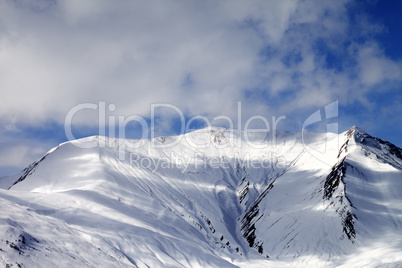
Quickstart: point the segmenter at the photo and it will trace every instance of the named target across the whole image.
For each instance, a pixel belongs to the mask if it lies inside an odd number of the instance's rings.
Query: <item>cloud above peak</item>
[[[80,103],[105,101],[116,105],[116,113],[127,116],[135,114],[148,116],[151,103],[168,103],[176,105],[191,115],[198,114],[213,116],[223,114],[235,117],[237,101],[242,101],[245,109],[250,114],[261,113],[290,114],[338,99],[347,103],[363,100],[366,93],[376,90],[375,85],[388,81],[401,81],[401,64],[387,56],[373,37],[380,29],[367,19],[361,24],[351,23],[349,14],[353,5],[348,1],[173,1],[168,3],[159,1],[80,1],[69,1],[5,1],[1,4],[0,31],[0,86],[4,101],[0,107],[0,119],[4,122],[34,123],[50,120],[63,123],[68,110]],[[78,115],[74,122],[94,126],[93,113]]]

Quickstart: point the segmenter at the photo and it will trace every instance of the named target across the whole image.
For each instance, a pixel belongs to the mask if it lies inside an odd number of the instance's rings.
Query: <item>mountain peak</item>
[[[387,142],[371,136],[356,126],[344,133],[327,135],[323,133],[292,133],[280,132],[270,141],[263,132],[245,137],[241,131],[213,127],[192,132],[177,138],[178,142],[170,146],[150,146],[153,140],[144,141],[147,146],[129,147],[124,139],[111,143],[112,138],[94,136],[59,146],[15,176],[0,184],[0,231],[4,234],[0,243],[0,262],[39,263],[43,266],[126,266],[171,267],[181,266],[226,267],[260,267],[270,265],[307,266],[331,266],[348,265],[351,256],[356,259],[363,258],[360,245],[385,245],[367,263],[383,258],[389,259],[401,250],[402,240],[388,234],[401,233],[402,213],[397,204],[401,203],[402,150]],[[313,155],[306,148],[320,148],[321,144],[326,144],[326,154]],[[155,143],[165,145],[176,137],[157,137]],[[100,145],[88,148],[81,146],[86,142]],[[338,137],[345,142],[339,152]],[[334,167],[328,169],[328,162]]]
[[[353,135],[354,137],[364,135],[369,135],[366,132],[357,126],[352,126],[348,131],[347,130],[345,135],[349,137],[350,139]]]
[[[402,169],[402,149],[389,142],[376,137],[374,137],[369,134],[356,126],[354,126],[347,131],[345,135],[350,139],[353,137],[355,143],[361,145],[363,150],[368,157],[371,155],[375,155],[377,160],[384,163],[387,163],[398,169]]]

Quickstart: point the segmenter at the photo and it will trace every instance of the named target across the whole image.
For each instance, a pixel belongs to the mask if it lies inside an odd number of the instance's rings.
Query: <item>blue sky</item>
[[[300,131],[304,121],[309,115],[335,101],[339,104],[337,123],[341,132],[356,124],[369,133],[402,147],[402,33],[402,1],[256,1],[169,1],[113,1],[1,0],[0,5],[0,91],[2,95],[0,109],[0,177],[20,170],[58,144],[67,140],[64,125],[66,117],[73,107],[84,103],[114,105],[113,111],[106,109],[106,125],[110,118],[140,116],[150,125],[151,105],[161,103],[173,105],[181,111],[187,121],[194,116],[203,116],[212,121],[215,116],[227,116],[238,124],[238,102],[242,106],[241,123],[255,115],[267,118],[286,116],[278,125],[281,130]],[[76,138],[99,134],[99,110],[86,109],[77,112],[73,118],[73,133]],[[176,112],[167,107],[156,109],[157,117],[155,128],[156,136],[179,133],[181,125]],[[132,122],[127,125],[126,137],[139,137],[142,129],[139,124]],[[202,127],[202,122],[193,121],[192,128]]]

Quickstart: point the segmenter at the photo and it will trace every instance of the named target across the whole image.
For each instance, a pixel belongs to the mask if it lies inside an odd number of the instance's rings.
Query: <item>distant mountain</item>
[[[121,140],[96,136],[61,144],[20,172],[0,180],[0,234],[0,263],[9,267],[282,267],[308,266],[383,267],[402,267],[402,150],[390,143],[371,136],[354,126],[343,134],[322,133],[244,133],[221,128],[210,128],[172,137],[161,137],[151,140]],[[92,142],[99,143],[96,147],[85,149],[78,145]]]

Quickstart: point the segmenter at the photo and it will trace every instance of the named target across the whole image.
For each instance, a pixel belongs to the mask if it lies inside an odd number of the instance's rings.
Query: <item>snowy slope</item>
[[[374,137],[355,127],[343,134],[285,133],[268,133],[245,137],[242,133],[219,128],[205,129],[174,137],[160,137],[153,140],[119,140],[102,137],[91,137],[61,144],[19,173],[0,180],[0,201],[2,209],[0,216],[0,263],[36,267],[100,267],[263,267],[269,265],[274,267],[317,266],[402,266],[402,149]],[[98,142],[101,146],[89,149],[76,147],[81,142]]]

